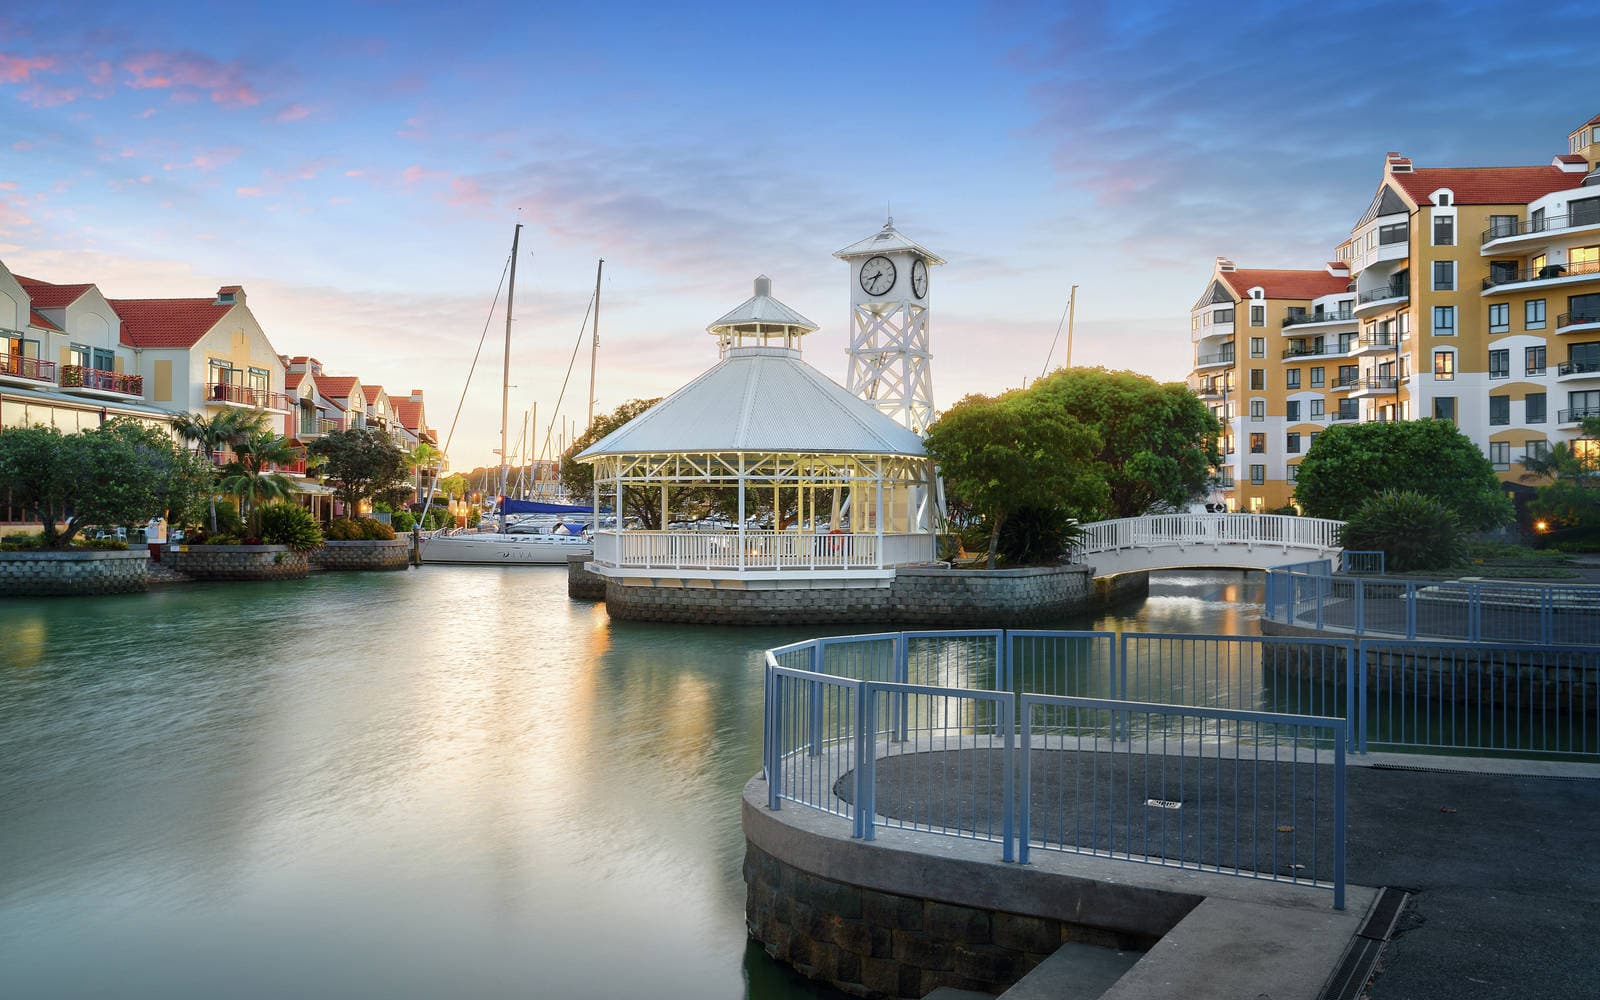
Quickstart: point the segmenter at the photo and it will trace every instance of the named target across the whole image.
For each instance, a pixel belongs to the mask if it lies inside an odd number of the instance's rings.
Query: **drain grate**
[[[1390,939],[1409,895],[1406,891],[1390,887],[1384,887],[1338,968],[1322,992],[1320,1000],[1358,1000],[1377,963],[1384,944]]]

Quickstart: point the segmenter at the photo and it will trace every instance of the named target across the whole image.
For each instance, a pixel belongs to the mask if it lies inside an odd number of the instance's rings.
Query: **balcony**
[[[1354,355],[1384,351],[1394,351],[1400,346],[1400,338],[1392,333],[1376,332],[1361,335],[1347,353]]]
[[[1585,209],[1568,215],[1547,216],[1536,221],[1531,219],[1502,222],[1483,231],[1481,237],[1481,246],[1486,252],[1493,243],[1503,247],[1512,245],[1529,236],[1544,236],[1600,228],[1600,198],[1579,203]]]
[[[1342,411],[1336,411],[1329,415],[1330,421],[1337,422],[1353,422],[1360,421],[1361,417],[1359,411],[1352,412]]]
[[[1392,375],[1369,375],[1358,380],[1351,388],[1351,397],[1381,394],[1392,394],[1396,392],[1398,387],[1398,379]]]
[[[1600,405],[1558,410],[1557,415],[1557,425],[1563,425],[1576,424],[1585,419],[1600,417]]]
[[[1357,317],[1374,314],[1397,307],[1409,300],[1408,286],[1387,285],[1383,287],[1368,290],[1359,294],[1354,312]]]
[[[1282,326],[1286,329],[1292,326],[1325,325],[1347,324],[1355,322],[1354,314],[1350,312],[1339,313],[1311,312],[1313,313],[1296,314],[1292,313],[1285,317]]]
[[[1229,391],[1227,383],[1213,379],[1199,379],[1190,381],[1191,390],[1202,399],[1219,399]]]
[[[1314,345],[1292,345],[1284,350],[1282,354],[1283,359],[1287,361],[1311,358],[1326,358],[1343,356],[1344,350],[1335,344],[1330,345],[1325,342],[1321,347]]]
[[[1232,337],[1235,330],[1235,324],[1232,320],[1225,322],[1216,322],[1205,324],[1191,331],[1191,339],[1193,343],[1198,343],[1208,338],[1217,337]]]
[[[1221,352],[1197,355],[1195,368],[1203,368],[1230,365],[1235,364],[1235,352],[1231,350]]]
[[[1558,381],[1573,379],[1589,379],[1600,378],[1600,362],[1592,361],[1568,361],[1557,364],[1557,377]]]
[[[303,419],[299,421],[296,436],[302,439],[310,439],[323,436],[343,429],[343,422],[335,419],[318,418],[309,420]]]
[[[1600,311],[1579,311],[1559,314],[1556,319],[1555,333],[1560,334],[1570,332],[1576,332],[1600,329]]]
[[[287,412],[294,406],[294,401],[288,395],[227,383],[206,383],[205,388],[206,403]]]
[[[143,396],[142,377],[70,364],[61,368],[60,385],[63,390],[77,394],[90,395],[116,399],[138,398]]]
[[[1343,391],[1353,389],[1362,385],[1364,379],[1358,374],[1338,374],[1329,381],[1329,389],[1333,391]]]
[[[56,381],[56,363],[13,354],[0,355],[0,382],[36,387],[54,385]]]
[[[1557,282],[1569,283],[1586,280],[1600,275],[1600,260],[1571,263],[1550,263],[1537,268],[1505,269],[1492,269],[1492,273],[1482,280],[1482,292],[1486,293],[1494,289],[1514,285],[1539,285]]]

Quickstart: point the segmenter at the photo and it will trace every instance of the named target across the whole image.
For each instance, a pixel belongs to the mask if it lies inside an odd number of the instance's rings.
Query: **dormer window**
[[[218,294],[216,305],[231,305],[235,304],[236,298],[236,293],[232,292],[223,292]]]
[[[1436,205],[1440,207],[1449,207],[1451,204],[1451,196],[1447,193],[1440,193],[1436,199]]]

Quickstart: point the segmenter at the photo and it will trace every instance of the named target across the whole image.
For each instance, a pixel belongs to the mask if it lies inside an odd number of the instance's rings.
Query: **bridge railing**
[[[1080,526],[1081,535],[1074,547],[1075,554],[1082,556],[1125,549],[1164,546],[1217,545],[1276,546],[1328,550],[1339,548],[1338,533],[1344,522],[1334,520],[1283,515],[1231,514],[1186,514],[1153,515],[1096,522]]]

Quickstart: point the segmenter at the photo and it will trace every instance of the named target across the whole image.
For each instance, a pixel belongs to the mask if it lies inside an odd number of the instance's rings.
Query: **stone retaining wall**
[[[616,619],[744,625],[810,624],[874,624],[1001,627],[1046,624],[1071,615],[1091,612],[1101,598],[1086,566],[1074,565],[1002,570],[957,570],[938,567],[901,567],[889,579],[826,580],[807,587],[805,580],[779,581],[776,587],[766,581],[656,580],[653,585],[603,578],[604,596],[609,614]],[[574,562],[569,563],[569,595],[586,599],[599,590],[597,577]],[[1113,599],[1121,601],[1148,591],[1147,574],[1129,574]]]
[[[145,591],[147,584],[148,552],[142,549],[123,551],[95,550],[0,552],[0,596],[20,597],[107,594]]]
[[[585,565],[593,559],[592,553],[568,556],[568,594],[570,599],[589,601],[603,601],[606,597],[606,578],[589,571]]]
[[[223,581],[300,579],[308,575],[309,563],[305,554],[296,553],[281,545],[172,545],[163,551],[162,564],[196,580]]]
[[[308,563],[329,571],[371,571],[404,570],[410,566],[411,542],[409,536],[389,540],[326,541],[323,546],[310,554]]]
[[[1104,606],[1114,606],[1148,598],[1149,592],[1149,571],[1136,571],[1109,577],[1099,577],[1094,579],[1095,594],[1100,604]]]

